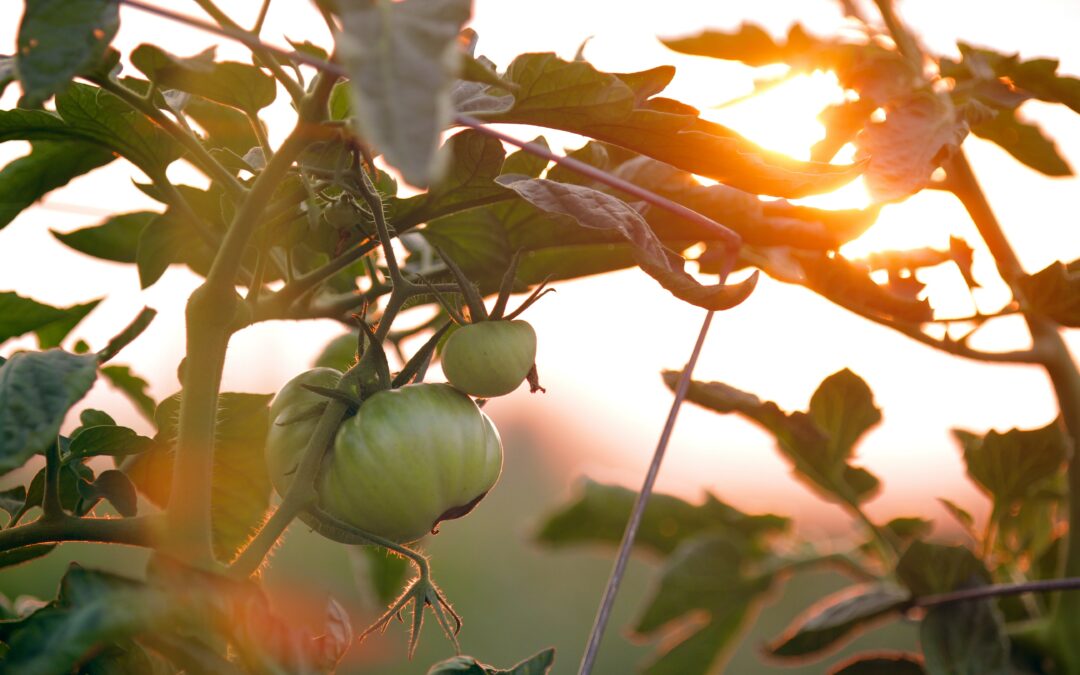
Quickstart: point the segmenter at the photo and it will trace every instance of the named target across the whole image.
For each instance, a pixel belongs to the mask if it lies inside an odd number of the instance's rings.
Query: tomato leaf
[[[1046,175],[1056,177],[1073,175],[1071,168],[1059,152],[1053,140],[1046,136],[1038,125],[1021,121],[1012,110],[998,110],[996,115],[991,119],[973,127],[972,131],[976,136],[992,141],[1004,149],[1020,162]]]
[[[119,3],[115,0],[34,0],[27,3],[19,29],[16,57],[16,69],[22,84],[26,101],[35,106],[63,89],[76,74],[94,68],[104,56],[119,27]]]
[[[351,3],[341,8],[342,32],[336,36],[339,55],[349,74],[358,129],[412,185],[425,186],[440,173],[434,162],[440,134],[450,120],[450,89],[461,68],[458,35],[471,13],[471,0],[377,0],[371,3]]]
[[[508,669],[499,669],[482,663],[470,656],[460,655],[435,664],[427,671],[427,675],[547,675],[554,663],[555,651],[552,647],[540,652]]]
[[[26,498],[26,488],[20,485],[0,492],[0,508],[11,516],[14,516],[24,505]]]
[[[77,484],[79,494],[87,504],[86,510],[90,511],[99,499],[105,499],[113,505],[122,517],[132,517],[137,515],[137,496],[135,487],[127,475],[120,471],[114,469],[105,471],[98,475],[93,482],[81,481]]]
[[[260,145],[248,118],[245,114],[231,107],[200,98],[192,98],[184,108],[184,114],[194,120],[207,133],[207,144],[212,148],[228,149],[242,157],[252,148]]]
[[[121,391],[147,419],[152,420],[157,404],[146,392],[150,384],[144,379],[132,372],[129,366],[117,365],[110,365],[100,368],[100,374],[106,378],[110,384]]]
[[[770,654],[779,657],[804,657],[835,646],[842,640],[849,639],[852,633],[867,625],[899,612],[910,600],[909,594],[901,589],[887,586],[878,586],[861,589],[847,589],[820,601],[792,623],[785,635],[766,648]]]
[[[194,269],[206,271],[212,258],[212,251],[189,222],[171,213],[167,213],[151,219],[144,227],[139,237],[135,255],[141,287],[145,289],[157,282],[171,264],[186,263]]]
[[[37,336],[39,345],[43,350],[58,346],[76,325],[97,306],[101,299],[65,308],[58,308],[43,304],[12,292],[0,292],[0,342],[33,331]]]
[[[1075,328],[1080,327],[1080,259],[1069,263],[1055,262],[1035,274],[1022,277],[1019,281],[1026,300],[1033,310],[1050,317],[1062,325]]]
[[[753,613],[772,583],[772,575],[755,575],[744,570],[743,553],[723,535],[706,533],[683,542],[666,561],[659,584],[633,629],[639,636],[651,636],[690,614],[708,613],[708,620],[691,634],[680,633],[678,641],[671,641],[642,672],[652,675],[700,675],[720,669],[744,623]]]
[[[835,189],[855,178],[861,171],[861,165],[837,166],[813,162],[802,162],[761,148],[726,127],[701,119],[691,107],[673,105],[666,99],[640,100],[639,94],[619,75],[601,72],[585,61],[566,62],[551,54],[523,54],[514,59],[503,76],[519,87],[514,107],[506,112],[481,115],[488,121],[545,126],[575,133],[641,153],[690,172],[708,177],[749,192],[795,198]],[[649,80],[651,92],[664,80],[654,73]]]
[[[926,671],[932,675],[942,674],[975,675],[1007,675],[1015,671],[1011,668],[1009,642],[1000,614],[989,600],[941,605],[929,608],[920,625],[920,642],[925,660]]]
[[[1015,502],[1032,497],[1059,473],[1067,457],[1066,440],[1061,431],[1058,420],[1054,420],[1047,426],[1031,430],[1011,429],[1003,434],[992,430],[983,437],[964,430],[954,429],[953,434],[961,446],[969,477],[985,492],[993,497],[996,508],[1007,509]]]
[[[934,312],[927,301],[902,294],[890,286],[878,284],[871,276],[871,269],[863,262],[849,260],[840,255],[828,255],[821,252],[796,251],[794,256],[803,275],[802,284],[829,300],[852,311],[894,318],[903,322],[919,324],[932,320]]]
[[[121,457],[145,452],[153,447],[152,439],[139,435],[133,430],[125,427],[114,425],[82,426],[71,435],[69,451],[73,457],[85,457],[105,455]]]
[[[87,255],[101,259],[125,263],[135,263],[138,240],[147,224],[160,215],[156,212],[140,211],[113,216],[97,225],[65,233],[50,230],[54,237],[71,248]]]
[[[916,597],[952,591],[958,588],[989,583],[990,576],[982,562],[965,546],[951,546],[915,541],[905,551],[898,562],[896,570],[897,577]]]
[[[53,190],[65,185],[73,179],[111,162],[116,157],[113,153],[96,145],[80,141],[59,142],[51,141],[38,141],[33,143],[29,154],[11,161],[0,172],[0,229],[9,224],[18,214]]]
[[[783,532],[789,526],[789,519],[771,514],[753,515],[744,513],[707,493],[703,504],[695,505],[670,495],[654,494],[647,506],[635,540],[635,546],[663,554],[671,553],[682,541],[705,532],[723,532],[732,543],[737,541],[744,555],[752,556],[763,551],[764,537]],[[550,546],[562,546],[601,542],[614,545],[620,542],[638,493],[623,487],[586,481],[577,499],[547,517],[536,537],[537,541]]]
[[[56,349],[43,352],[17,352],[0,369],[0,475],[22,466],[33,454],[41,451],[54,442],[67,411],[89,391],[97,376],[97,355],[75,355]]]
[[[142,44],[135,48],[130,55],[131,63],[159,86],[182,91],[253,114],[272,103],[276,97],[276,80],[253,65],[233,62],[214,62],[212,50],[190,58],[177,57],[152,44]]]
[[[582,227],[617,233],[631,244],[640,267],[674,295],[683,300],[710,310],[723,310],[736,306],[747,298],[757,283],[756,273],[743,282],[731,285],[703,286],[682,269],[682,259],[667,250],[653,232],[641,214],[625,202],[613,196],[586,187],[540,179],[515,180],[505,176],[500,179],[500,183],[515,192],[534,206],[548,212],[571,217]]]
[[[875,494],[880,484],[874,475],[850,463],[855,445],[866,431],[881,419],[880,410],[874,405],[871,392],[863,380],[846,368],[826,378],[812,397],[808,412],[787,413],[770,401],[762,401],[756,396],[719,382],[692,382],[686,400],[720,413],[737,413],[758,424],[775,436],[780,452],[791,462],[796,476],[820,492],[825,498],[855,504],[863,502]],[[673,390],[680,375],[674,371],[664,371],[664,381]]]

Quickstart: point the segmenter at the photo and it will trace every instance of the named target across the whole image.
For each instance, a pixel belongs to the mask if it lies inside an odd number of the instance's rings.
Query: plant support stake
[[[690,357],[682,373],[675,392],[674,399],[642,486],[634,505],[620,544],[619,550],[589,637],[579,670],[579,675],[589,675],[595,663],[601,641],[613,607],[647,503],[651,495],[680,408],[686,396],[696,364],[713,317],[714,312],[709,311],[706,315]]]

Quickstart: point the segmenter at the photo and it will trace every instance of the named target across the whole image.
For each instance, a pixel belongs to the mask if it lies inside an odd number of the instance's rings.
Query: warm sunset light
[[[774,0],[764,3],[454,0],[25,0],[0,7],[0,512],[0,673],[346,673],[360,675],[538,674],[1080,674],[1080,239],[1076,225],[1080,155],[1080,3],[1031,0],[1018,8],[972,0]]]

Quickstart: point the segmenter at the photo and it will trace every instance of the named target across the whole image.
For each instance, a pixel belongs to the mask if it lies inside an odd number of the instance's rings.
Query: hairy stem
[[[124,544],[147,547],[155,546],[163,532],[164,518],[159,515],[130,518],[77,518],[62,514],[59,518],[52,519],[42,518],[28,524],[0,531],[0,552],[7,551],[34,544],[76,541]]]
[[[60,496],[60,475],[61,465],[59,439],[48,445],[46,452],[46,462],[44,488],[42,503],[43,514],[42,520],[54,520],[63,519],[65,515]]]

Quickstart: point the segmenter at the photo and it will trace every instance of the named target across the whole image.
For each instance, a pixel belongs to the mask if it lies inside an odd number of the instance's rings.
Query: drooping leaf
[[[804,657],[835,646],[839,641],[849,638],[852,633],[899,611],[911,599],[908,593],[895,587],[880,586],[864,589],[849,589],[823,599],[808,610],[787,629],[786,634],[767,648],[771,655],[779,657]]]
[[[982,562],[965,546],[950,546],[919,541],[910,543],[898,562],[896,570],[897,577],[916,597],[952,591],[958,588],[985,584],[990,581],[990,576]]]
[[[214,62],[212,51],[188,58],[177,57],[152,44],[142,44],[132,51],[130,58],[133,65],[159,86],[182,91],[253,114],[272,103],[276,96],[276,83],[273,77],[252,65],[233,62]]]
[[[135,263],[139,238],[148,223],[161,214],[153,212],[141,211],[114,216],[97,225],[65,233],[51,231],[54,237],[72,249],[97,258],[125,263]]]
[[[77,73],[94,68],[104,55],[119,26],[119,3],[115,0],[34,0],[27,3],[19,29],[16,67],[27,101],[35,105],[60,92]]]
[[[400,2],[377,0],[370,3],[350,3],[341,7],[342,32],[336,36],[338,53],[349,74],[358,129],[412,185],[424,186],[440,172],[434,165],[439,136],[450,120],[450,89],[461,68],[458,35],[471,13],[471,0],[404,0]]]
[[[933,311],[927,301],[903,295],[886,285],[878,284],[871,276],[871,269],[864,263],[849,260],[840,255],[829,255],[820,252],[798,251],[794,256],[803,275],[802,284],[834,303],[859,313],[868,313],[909,323],[916,324],[927,322],[933,319]]]
[[[748,192],[794,198],[835,189],[855,178],[862,166],[837,166],[812,162],[802,162],[763,149],[724,126],[701,119],[687,106],[673,106],[665,99],[638,100],[638,93],[618,75],[600,72],[586,62],[566,62],[551,54],[524,54],[514,59],[504,76],[520,88],[513,108],[505,112],[482,115],[485,120],[543,126],[560,129],[626,148],[696,174],[706,176]]]
[[[740,629],[771,584],[772,576],[745,570],[741,551],[722,535],[706,534],[684,541],[667,560],[659,584],[633,629],[639,635],[652,636],[689,614],[698,615],[705,612],[709,617],[692,634],[680,633],[679,640],[668,643],[660,654],[643,671],[650,675],[701,675],[719,668],[730,653]]]
[[[678,298],[709,310],[723,310],[736,306],[747,298],[757,283],[756,273],[743,282],[731,285],[703,286],[682,269],[682,259],[666,250],[642,216],[628,204],[617,198],[590,188],[540,179],[501,180],[500,182],[536,207],[546,211],[570,217],[583,227],[616,232],[632,245],[640,267]]]
[[[25,209],[54,189],[64,186],[73,179],[111,162],[116,157],[112,152],[99,146],[81,141],[58,142],[42,140],[33,143],[29,154],[9,162],[0,172],[0,229],[6,226]]]
[[[153,415],[157,405],[155,401],[146,393],[149,386],[148,382],[132,372],[129,366],[108,365],[101,368],[100,372],[109,382],[113,386],[120,390],[148,420],[153,420]]]
[[[827,499],[857,504],[869,499],[879,488],[879,480],[866,470],[850,464],[855,444],[865,432],[880,420],[880,412],[874,404],[870,390],[858,376],[846,369],[827,378],[813,395],[808,413],[800,412],[787,413],[770,401],[762,401],[756,396],[719,382],[692,382],[686,400],[720,413],[738,413],[761,426],[776,438],[779,449],[792,465],[796,476],[816,489]],[[675,388],[680,373],[665,370],[664,379],[669,388]]]
[[[223,561],[231,560],[262,522],[268,508],[271,488],[264,457],[265,439],[269,424],[269,402],[273,395],[238,393],[224,393],[219,396],[212,492],[213,543],[216,555]],[[176,394],[162,401],[154,414],[158,430],[154,439],[155,447],[136,456],[124,469],[139,490],[160,507],[168,503],[180,400],[180,395]]]
[[[765,536],[782,532],[788,525],[788,519],[779,516],[746,514],[724,503],[709,493],[702,504],[694,505],[671,495],[654,494],[647,505],[635,542],[636,546],[662,554],[670,553],[684,540],[704,532],[723,532],[731,542],[739,542],[745,556],[763,551],[761,543]],[[553,546],[561,546],[594,543],[618,544],[621,539],[637,494],[624,487],[586,481],[578,499],[547,517],[536,537],[539,542]]]
[[[55,440],[67,411],[89,391],[97,376],[97,357],[93,355],[75,355],[56,349],[43,352],[18,352],[0,370],[0,475],[21,466],[34,454],[43,450]]]
[[[869,655],[865,654],[860,654],[838,665],[835,669],[830,671],[829,675],[925,675],[926,671],[922,668],[922,661],[917,655],[897,653],[874,653]]]
[[[1000,615],[988,599],[982,601],[947,604],[929,608],[920,625],[920,642],[925,660],[925,670],[930,675],[1006,675],[1015,672],[1010,663],[1009,641]]]
[[[869,124],[856,140],[859,150],[870,158],[866,176],[867,189],[876,201],[894,201],[902,199],[920,190],[929,184],[932,173],[957,150],[967,134],[971,124],[977,124],[989,118],[989,112],[983,107],[976,109],[971,105],[959,110],[948,97],[924,90],[888,106],[885,121]]]
[[[1069,165],[1059,152],[1053,140],[1046,136],[1039,126],[1020,120],[1013,111],[999,110],[993,118],[973,127],[972,131],[976,136],[992,141],[1004,149],[1020,162],[1048,176],[1072,176],[1072,171]]]
[[[994,498],[995,506],[1006,509],[1015,502],[1034,496],[1037,491],[1044,487],[1047,480],[1058,474],[1066,460],[1067,452],[1066,441],[1058,423],[1056,419],[1047,426],[1031,430],[1011,429],[1003,434],[992,430],[983,436],[957,429],[952,431],[962,448],[968,474],[977,485]]]
[[[1055,262],[1038,272],[1021,278],[1019,282],[1026,301],[1034,311],[1050,317],[1062,325],[1075,328],[1080,327],[1080,259],[1069,263]]]
[[[460,655],[435,664],[427,671],[427,675],[547,675],[553,665],[555,657],[555,651],[552,647],[540,652],[508,669],[499,669],[482,663],[470,656]]]
[[[80,321],[96,307],[100,299],[65,308],[57,308],[20,296],[14,292],[0,292],[0,342],[33,331],[38,337],[39,346],[43,349],[55,348]]]

